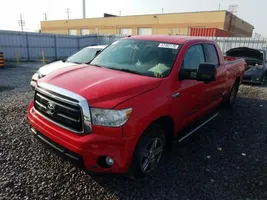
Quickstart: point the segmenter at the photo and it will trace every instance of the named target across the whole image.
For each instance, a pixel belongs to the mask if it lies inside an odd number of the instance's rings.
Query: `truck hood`
[[[155,88],[159,86],[162,81],[162,78],[156,78],[143,76],[109,69],[92,66],[84,65],[77,66],[73,66],[63,69],[58,70],[39,80],[39,82],[43,82],[54,85],[58,87],[66,89],[82,96],[87,99],[89,105],[93,107],[106,108],[113,108],[117,105],[131,98],[146,92]]]
[[[39,69],[39,73],[43,76],[45,76],[50,73],[58,69],[59,69],[75,65],[77,66],[77,64],[69,62],[57,61],[46,65],[45,65]]]
[[[261,51],[256,49],[245,47],[237,47],[239,48],[234,48],[227,51],[226,54],[228,56],[234,57],[249,58],[255,58],[253,59],[263,60],[263,55]]]

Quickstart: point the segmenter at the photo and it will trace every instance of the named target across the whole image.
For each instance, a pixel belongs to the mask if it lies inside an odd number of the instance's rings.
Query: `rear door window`
[[[219,60],[217,52],[215,45],[211,44],[205,44],[204,47],[206,59],[206,62],[210,64],[215,64],[213,65],[219,66]]]

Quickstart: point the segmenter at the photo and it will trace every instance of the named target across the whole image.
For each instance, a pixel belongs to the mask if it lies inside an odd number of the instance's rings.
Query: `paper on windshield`
[[[158,64],[154,67],[148,70],[152,72],[153,72],[156,77],[160,77],[164,75],[162,74],[167,71],[168,69],[169,71],[169,67],[168,67],[165,65],[160,63]]]
[[[158,47],[161,48],[165,48],[174,49],[178,49],[179,45],[173,44],[164,43],[160,43]]]

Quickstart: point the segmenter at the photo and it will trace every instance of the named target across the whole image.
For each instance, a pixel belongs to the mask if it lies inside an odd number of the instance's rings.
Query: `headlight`
[[[39,71],[39,70],[32,76],[32,80],[38,81],[37,80],[39,79],[43,77],[43,76]]]
[[[32,76],[32,80],[37,81],[39,79],[39,75],[36,73]]]
[[[132,112],[132,108],[130,108],[122,110],[113,110],[107,109],[91,108],[92,119],[92,123],[95,125],[99,125],[111,127],[117,127],[121,126],[126,123],[130,116]]]

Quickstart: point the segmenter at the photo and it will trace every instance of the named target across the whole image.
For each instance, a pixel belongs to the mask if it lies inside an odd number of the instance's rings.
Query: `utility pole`
[[[23,19],[22,14],[20,14],[20,18],[18,22],[20,27],[21,27],[21,31],[23,32],[23,28],[25,25],[25,21]]]
[[[221,2],[219,5],[219,10],[221,10]]]
[[[236,15],[237,13],[237,11],[238,5],[229,5],[229,7],[228,11],[231,13]]]
[[[45,19],[46,22],[47,20],[47,13],[42,14],[44,15]]]
[[[119,16],[121,16],[121,11],[119,11]]]
[[[69,20],[70,12],[70,8],[67,8],[66,10],[67,16],[68,21]]]
[[[164,12],[164,8],[162,8],[162,15]]]
[[[86,0],[83,0],[83,17],[85,20],[86,16]]]

